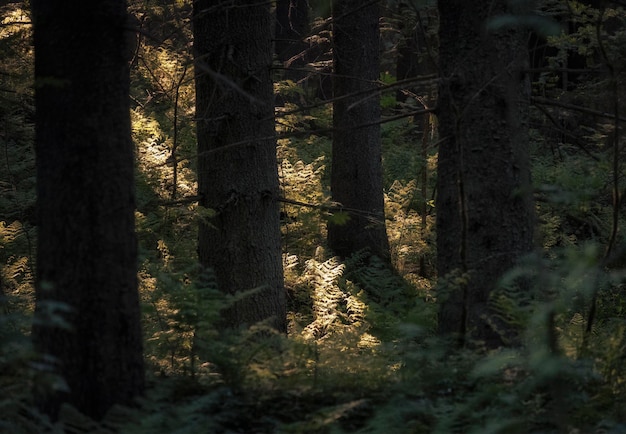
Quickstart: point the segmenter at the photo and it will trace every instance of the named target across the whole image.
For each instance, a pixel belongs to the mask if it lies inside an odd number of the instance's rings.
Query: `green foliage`
[[[442,433],[510,433],[594,431],[620,432],[624,429],[623,398],[623,380],[625,373],[623,366],[624,348],[623,324],[615,318],[600,319],[585,343],[584,334],[591,297],[598,284],[601,288],[599,299],[609,297],[611,287],[622,278],[605,272],[598,261],[598,246],[590,245],[583,249],[564,248],[556,260],[532,255],[503,280],[500,289],[493,297],[492,308],[499,312],[500,319],[516,329],[523,340],[515,347],[489,352],[456,350],[448,343],[439,339],[414,339],[415,334],[407,333],[410,339],[402,340],[402,361],[401,378],[391,399],[384,404],[361,432],[382,432],[392,426],[404,427],[399,432]],[[606,368],[605,363],[610,366],[611,374]]]
[[[146,272],[143,279],[144,332],[147,337],[146,344],[146,353],[154,371],[169,375],[182,372],[193,377],[206,367],[206,344],[216,338],[217,333],[213,327],[219,316],[219,312],[227,304],[224,296],[217,288],[211,272],[207,271],[200,272],[194,268],[183,273],[160,272],[157,278],[150,278]]]
[[[3,60],[0,69],[0,150],[2,157],[0,164],[0,431],[19,434],[41,432],[40,430],[50,426],[33,408],[30,393],[34,376],[33,368],[34,356],[28,333],[33,309],[34,275],[33,265],[36,241],[35,190],[35,162],[32,119],[34,115],[32,84],[33,65],[31,52],[29,16],[28,9],[20,2],[11,2],[0,6],[0,56]]]
[[[305,94],[305,90],[300,86],[292,80],[283,80],[274,82],[274,93],[284,97],[291,98],[295,96],[300,96]],[[284,107],[287,109],[292,105],[288,104]]]
[[[28,323],[28,318],[20,312],[9,312],[10,302],[0,294],[0,431],[19,434],[24,433],[33,433],[40,429],[42,421],[31,406],[29,390],[33,375],[30,365],[34,359],[32,349],[29,341],[24,334],[24,328]]]
[[[604,347],[603,357],[596,353],[605,333],[621,336],[610,318],[597,318],[592,330],[588,330],[589,313],[594,295],[599,288],[611,288],[614,277],[604,271],[599,260],[598,246],[591,244],[581,249],[564,249],[558,257],[549,261],[533,255],[505,278],[500,289],[493,297],[493,307],[500,315],[500,319],[515,327],[522,338],[522,347],[483,359],[473,372],[480,377],[507,374],[512,385],[510,389],[516,402],[523,403],[526,409],[514,417],[525,422],[524,429],[528,429],[528,420],[521,417],[532,413],[533,430],[541,427],[564,429],[568,426],[583,426],[603,420],[620,420],[620,414],[611,414],[598,405],[597,398],[615,384],[597,362],[604,358],[623,357],[623,343],[612,342],[613,347]],[[622,367],[613,373],[621,377],[626,374]],[[606,296],[607,289],[600,289],[600,300]],[[523,291],[518,287],[521,278],[523,282]]]
[[[390,242],[393,261],[396,269],[403,275],[405,279],[412,282],[417,287],[423,289],[429,288],[431,284],[424,276],[431,275],[435,267],[434,215],[430,215],[434,209],[434,200],[422,196],[422,189],[418,189],[418,184],[414,179],[404,184],[396,179],[388,189],[385,195],[385,211],[387,218],[387,231]]]
[[[354,281],[366,296],[366,301],[368,308],[368,317],[369,321],[375,329],[375,333],[385,337],[385,340],[389,340],[398,334],[398,328],[402,322],[407,320],[407,313],[419,311],[420,317],[412,317],[413,321],[421,318],[420,324],[412,323],[428,330],[435,330],[433,305],[422,301],[423,293],[389,268],[388,264],[376,257],[368,255],[366,251],[354,255],[346,261],[347,272],[345,277],[350,281]]]
[[[382,93],[380,100],[380,105],[382,110],[389,109],[396,107],[397,103],[396,98],[394,93]],[[381,73],[380,80],[382,84],[387,86],[391,85],[396,82],[396,78],[388,72]]]
[[[282,231],[288,252],[300,255],[313,256],[315,249],[322,243],[325,222],[322,218],[324,213],[320,206],[330,204],[326,162],[330,149],[330,143],[327,139],[313,136],[298,142],[299,146],[293,146],[292,140],[286,139],[279,140],[277,152],[279,163],[278,171],[281,191],[281,195],[287,199],[311,205],[302,206],[285,203],[280,204],[283,217]]]
[[[213,211],[194,204],[196,190],[193,86],[188,24],[191,2],[129,2],[142,27],[141,42],[132,64],[133,136],[137,151],[137,228],[140,250],[139,273],[149,388],[136,409],[116,407],[100,422],[94,422],[65,405],[59,423],[52,424],[34,410],[30,390],[34,384],[63,386],[62,379],[45,377],[45,364],[36,364],[28,335],[32,319],[34,246],[36,239],[33,133],[32,63],[27,26],[16,23],[28,18],[18,1],[2,6],[0,96],[2,162],[0,173],[0,431],[20,433],[59,432],[186,433],[208,432],[361,433],[445,433],[626,432],[626,347],[624,261],[619,239],[611,262],[603,258],[612,223],[611,161],[608,151],[613,129],[610,119],[596,122],[560,107],[545,109],[570,135],[555,129],[544,111],[533,111],[533,172],[541,248],[506,275],[490,300],[495,326],[505,328],[515,346],[495,351],[460,349],[436,336],[437,304],[445,294],[430,291],[435,283],[434,199],[436,162],[435,136],[423,142],[423,126],[409,118],[383,124],[385,207],[394,268],[363,251],[344,261],[326,254],[325,233],[330,203],[329,178],[331,107],[312,100],[311,92],[288,80],[274,86],[287,102],[277,110],[278,155],[281,195],[288,200],[281,203],[285,280],[289,305],[289,335],[280,337],[264,324],[225,333],[215,328],[221,310],[234,301],[220,292],[210,270],[199,269],[196,256],[197,223],[213,216]],[[583,57],[590,66],[599,65],[601,44],[616,71],[624,69],[623,8],[607,7],[602,18],[597,10],[576,1],[549,0],[539,4],[544,19],[534,15],[501,17],[490,23],[500,28],[525,23],[540,27],[566,15],[573,22],[572,30],[548,37],[548,44],[557,50],[549,65],[565,69],[572,53]],[[533,89],[560,102],[599,108],[614,97],[605,77],[594,73],[564,87],[562,73],[543,71]],[[381,104],[388,115],[397,115],[394,93],[383,93]],[[54,321],[63,305],[50,305],[36,321]],[[328,43],[330,35],[325,20],[316,20],[321,32],[313,39]],[[459,274],[439,283],[457,289],[464,276]],[[431,0],[409,2],[417,9],[433,6]],[[391,85],[396,78],[385,72],[380,81]],[[329,218],[341,221],[341,212]]]

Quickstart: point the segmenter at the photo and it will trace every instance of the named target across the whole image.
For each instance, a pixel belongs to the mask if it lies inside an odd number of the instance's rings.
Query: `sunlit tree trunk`
[[[331,248],[340,256],[348,256],[362,249],[368,249],[370,253],[385,258],[389,257],[389,247],[385,224],[381,153],[380,120],[380,105],[376,82],[379,78],[379,5],[375,2],[364,3],[359,0],[338,0],[333,3],[333,42],[334,64],[333,87],[333,133],[331,179],[332,200],[339,203],[348,219],[332,218],[328,225],[328,241]]]
[[[250,0],[224,1],[199,0],[194,3],[194,50],[196,74],[196,104],[198,151],[198,187],[202,206],[215,210],[215,217],[200,225],[198,253],[201,264],[214,270],[220,290],[230,294],[237,294],[250,290],[257,290],[238,301],[223,313],[223,327],[234,328],[267,320],[280,331],[286,331],[286,309],[281,256],[278,198],[278,178],[275,146],[273,93],[270,71],[272,57],[270,3]]]
[[[437,229],[438,271],[441,280],[456,276],[440,286],[439,298],[440,302],[439,328],[442,334],[455,334],[463,344],[469,340],[483,340],[490,348],[503,343],[502,334],[507,335],[507,327],[496,320],[490,307],[490,296],[499,278],[532,248],[533,226],[528,143],[528,118],[529,88],[527,76],[522,70],[526,65],[526,31],[510,28],[487,31],[488,19],[506,11],[506,0],[468,2],[464,0],[439,1],[440,25],[440,60],[441,82],[439,90],[438,114],[440,135],[437,192]]]
[[[134,161],[129,109],[129,72],[127,52],[126,5],[124,0],[79,1],[32,0],[35,55],[37,187],[39,216],[37,261],[36,312],[33,334],[34,347],[51,366],[51,372],[61,375],[69,390],[56,392],[49,390],[41,377],[35,380],[35,395],[39,409],[55,418],[62,402],[68,402],[89,416],[100,419],[113,404],[129,404],[144,388],[142,342],[136,272],[137,251],[134,223]]]

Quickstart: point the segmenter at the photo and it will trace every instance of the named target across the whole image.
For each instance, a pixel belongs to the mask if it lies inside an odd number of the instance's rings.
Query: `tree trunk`
[[[273,91],[270,73],[272,57],[270,3],[239,0],[222,5],[220,1],[201,0],[194,3],[194,49],[196,73],[196,98],[198,153],[198,186],[202,205],[215,211],[215,216],[199,227],[199,259],[203,266],[213,268],[220,289],[229,295],[255,289],[253,294],[247,295],[223,313],[223,327],[234,328],[268,319],[278,330],[286,331],[286,305],[283,281],[279,221],[277,164],[275,146]]]
[[[472,2],[461,0],[439,2],[440,22],[440,63],[441,79],[438,108],[440,138],[437,190],[437,228],[438,272],[441,280],[457,274],[461,279],[448,279],[447,285],[440,284],[440,307],[439,326],[441,334],[455,334],[462,343],[475,339],[485,341],[490,348],[501,345],[507,332],[506,325],[497,323],[490,309],[490,296],[500,277],[515,264],[517,259],[532,249],[533,226],[528,143],[528,120],[529,86],[527,77],[521,70],[527,64],[526,31],[510,28],[486,32],[486,24],[491,17],[505,12],[505,0]]]
[[[90,417],[101,418],[113,404],[129,404],[144,388],[142,341],[136,274],[136,241],[134,223],[134,161],[129,112],[129,69],[125,51],[126,41],[126,3],[122,0],[104,0],[99,2],[38,0],[32,2],[35,53],[37,188],[39,213],[35,323],[33,327],[33,339],[36,350],[43,356],[55,358],[51,371],[62,376],[70,390],[64,392],[48,391],[41,382],[35,382],[37,403],[42,411],[55,418],[62,402],[68,402]]]
[[[349,219],[331,218],[328,225],[328,243],[337,255],[346,257],[362,249],[369,249],[370,253],[387,259],[390,255],[384,216],[380,126],[380,102],[376,83],[379,78],[379,5],[375,2],[364,4],[358,0],[338,0],[334,2],[333,19],[333,51],[334,63],[333,90],[335,101],[333,105],[333,133],[331,179],[332,200],[341,205]]]

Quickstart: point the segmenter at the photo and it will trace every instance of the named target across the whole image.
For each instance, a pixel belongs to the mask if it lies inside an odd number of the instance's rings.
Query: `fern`
[[[313,287],[313,292],[312,296],[313,304],[313,322],[306,327],[303,331],[304,336],[310,338],[319,338],[327,334],[331,325],[336,321],[341,318],[341,313],[339,309],[340,304],[344,302],[345,294],[338,287],[337,282],[344,269],[344,265],[339,262],[338,258],[333,258],[321,263],[313,259],[308,260],[306,264],[305,279],[310,279]]]
[[[393,262],[396,269],[416,286],[425,289],[430,288],[430,282],[424,276],[434,274],[435,264],[434,216],[429,212],[435,204],[429,199],[421,197],[417,189],[417,183],[413,180],[405,184],[396,179],[385,194],[385,213],[388,218],[386,224]],[[424,202],[428,206],[424,209]],[[423,212],[427,213],[424,217]]]
[[[288,159],[283,159],[279,170],[279,174],[284,196],[290,198],[318,203],[323,199],[321,184],[321,177],[325,169],[323,155],[307,165],[301,160],[293,164]]]
[[[218,289],[212,273],[208,270],[200,271],[196,266],[180,273],[160,273],[158,278],[151,278],[148,273],[143,275],[142,284],[142,292],[144,296],[144,317],[145,331],[148,335],[146,350],[150,360],[158,370],[169,373],[182,372],[192,376],[196,375],[206,361],[208,355],[207,342],[216,337],[215,325],[219,317],[220,311],[227,303],[225,297]]]

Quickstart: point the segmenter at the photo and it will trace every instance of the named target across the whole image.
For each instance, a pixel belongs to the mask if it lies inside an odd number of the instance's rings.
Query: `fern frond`
[[[0,244],[4,245],[12,243],[21,235],[23,234],[23,227],[21,222],[16,220],[9,224],[3,221],[0,222]]]
[[[344,300],[344,294],[338,286],[338,280],[341,276],[345,268],[344,264],[340,263],[338,258],[334,257],[324,262],[319,262],[312,258],[306,262],[306,268],[304,277],[312,283],[313,289],[312,299],[313,301],[313,322],[303,329],[303,335],[308,338],[319,338],[325,335],[328,329],[335,321],[339,316],[339,306]]]

